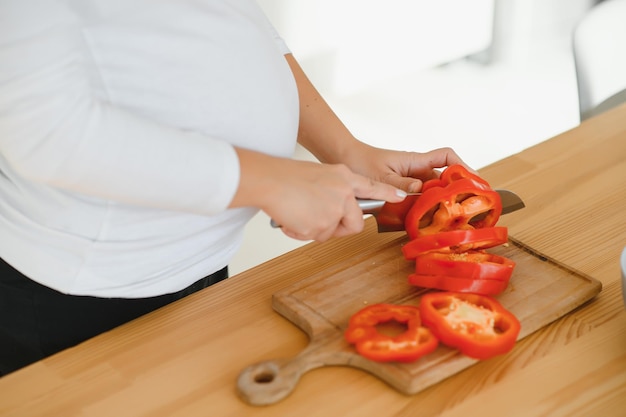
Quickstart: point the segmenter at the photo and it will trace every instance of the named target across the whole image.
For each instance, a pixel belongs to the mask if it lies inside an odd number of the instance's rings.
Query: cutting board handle
[[[302,352],[294,358],[263,361],[249,366],[240,373],[237,382],[237,390],[239,395],[243,400],[252,405],[267,405],[275,403],[288,396],[295,388],[302,375],[309,371],[320,367],[332,365],[347,365],[354,354],[342,350],[343,340],[333,337],[329,333],[314,338]]]
[[[237,383],[238,393],[243,400],[252,405],[268,405],[279,401],[287,396],[293,391],[303,372],[304,371],[295,364],[295,361],[283,360],[270,360],[254,364],[246,368],[240,373]]]

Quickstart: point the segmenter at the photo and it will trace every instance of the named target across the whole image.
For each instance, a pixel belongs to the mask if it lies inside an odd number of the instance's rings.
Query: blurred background
[[[572,52],[572,31],[577,22],[598,0],[401,0],[257,0],[288,45],[314,84],[353,134],[371,145],[402,150],[426,151],[443,146],[451,147],[474,168],[480,168],[572,128],[580,123],[576,80]],[[307,243],[286,238],[279,230],[270,228],[268,216],[260,212],[247,227],[243,247],[230,265],[231,276]],[[298,148],[295,158],[314,159],[305,150]]]

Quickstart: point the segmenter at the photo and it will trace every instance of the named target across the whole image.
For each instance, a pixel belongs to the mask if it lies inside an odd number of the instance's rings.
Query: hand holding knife
[[[388,232],[405,231],[404,218],[416,199],[418,199],[421,193],[410,193],[402,202],[396,203],[390,203],[383,200],[357,199],[357,203],[362,210],[364,215],[369,214],[373,215],[376,219],[379,233]],[[503,189],[494,189],[500,196],[502,203],[502,210],[501,214],[505,214],[513,212],[525,207],[524,203],[518,195],[511,191]],[[281,227],[272,219],[270,223],[272,227],[276,228]]]

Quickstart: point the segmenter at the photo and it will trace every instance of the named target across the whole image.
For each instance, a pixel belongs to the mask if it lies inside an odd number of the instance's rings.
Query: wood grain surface
[[[596,297],[520,340],[511,353],[475,364],[416,393],[405,395],[373,374],[347,366],[326,366],[305,372],[290,395],[275,404],[262,407],[248,405],[237,395],[237,380],[245,366],[255,363],[299,356],[309,345],[307,333],[273,309],[272,296],[316,275],[337,271],[366,252],[373,253],[400,238],[395,233],[377,234],[375,222],[367,220],[365,231],[355,236],[307,245],[235,276],[187,298],[0,379],[0,413],[1,417],[74,416],[153,416],[158,417],[233,416],[321,416],[465,417],[469,416],[578,417],[623,417],[626,409],[626,310],[623,302],[619,257],[626,243],[626,104],[586,121],[578,127],[479,170],[493,187],[511,189],[524,198],[526,209],[501,217],[499,224],[509,227],[509,234],[537,252],[601,283],[603,289]],[[350,287],[337,289],[348,294]]]

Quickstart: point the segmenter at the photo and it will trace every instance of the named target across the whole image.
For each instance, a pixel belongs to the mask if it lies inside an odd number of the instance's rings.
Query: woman
[[[437,176],[436,168],[464,162],[450,149],[438,149],[424,154],[377,149],[358,141],[338,119],[307,78],[290,52],[253,0],[0,0],[0,259],[0,376],[153,310],[227,277],[227,265],[239,246],[245,224],[260,208],[282,225],[282,232],[296,239],[321,241],[362,231],[363,217],[354,197],[401,201],[408,192],[420,191],[422,181]],[[290,160],[297,141],[314,154],[322,163]]]

